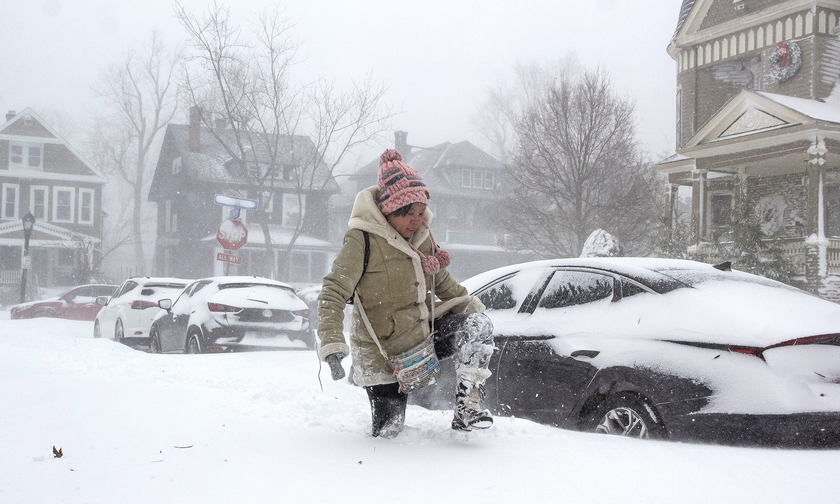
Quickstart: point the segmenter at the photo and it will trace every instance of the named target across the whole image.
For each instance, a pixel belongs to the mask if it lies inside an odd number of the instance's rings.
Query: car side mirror
[[[95,302],[98,305],[103,306],[107,305],[109,298],[108,296],[100,296],[96,297]]]
[[[172,305],[172,300],[170,299],[160,299],[158,302],[158,306],[168,312],[171,309]]]

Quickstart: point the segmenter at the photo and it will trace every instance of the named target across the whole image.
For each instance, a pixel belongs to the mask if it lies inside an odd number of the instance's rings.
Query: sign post
[[[214,203],[218,205],[229,206],[235,207],[230,211],[230,217],[224,221],[218,226],[216,236],[218,242],[225,249],[225,253],[217,253],[216,260],[225,262],[225,274],[228,274],[230,264],[242,264],[242,256],[231,255],[230,252],[238,250],[247,243],[248,229],[239,219],[240,209],[253,210],[257,209],[258,203],[256,200],[220,195],[216,194],[214,198]]]

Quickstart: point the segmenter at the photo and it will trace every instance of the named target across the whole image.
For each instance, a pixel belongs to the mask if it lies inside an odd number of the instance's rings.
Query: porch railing
[[[801,275],[805,276],[805,270],[807,247],[804,239],[800,238],[782,240],[779,244],[783,252],[784,257],[788,259],[793,266],[795,274]],[[840,239],[829,239],[829,244],[827,250],[827,274],[840,276]],[[711,263],[718,263],[726,260],[717,254],[716,248],[712,244],[704,243],[696,247],[696,251],[693,255],[696,260]]]
[[[21,280],[21,270],[0,270],[0,284],[19,284]]]

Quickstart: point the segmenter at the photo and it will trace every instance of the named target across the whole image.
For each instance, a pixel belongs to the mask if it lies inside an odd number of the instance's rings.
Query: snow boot
[[[481,409],[480,403],[485,397],[484,382],[491,374],[490,370],[462,365],[457,368],[458,382],[456,394],[456,403],[451,427],[455,430],[468,431],[475,429],[486,429],[493,425],[493,419],[488,409]]]
[[[398,383],[372,386],[365,386],[370,401],[372,417],[372,428],[371,433],[373,437],[379,437],[391,439],[397,436],[403,428],[408,395],[400,392]]]

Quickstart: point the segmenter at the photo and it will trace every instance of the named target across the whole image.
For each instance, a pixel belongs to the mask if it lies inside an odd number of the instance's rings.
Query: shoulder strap
[[[365,242],[364,255],[362,277],[366,272],[370,257],[370,240],[369,233],[363,230],[364,242]],[[355,298],[356,289],[354,287],[354,296],[346,300],[346,303],[350,305],[354,304]]]
[[[363,233],[365,245],[364,254],[363,270],[362,275],[363,277],[368,266],[369,261],[370,257],[370,239],[368,231],[362,231]]]

